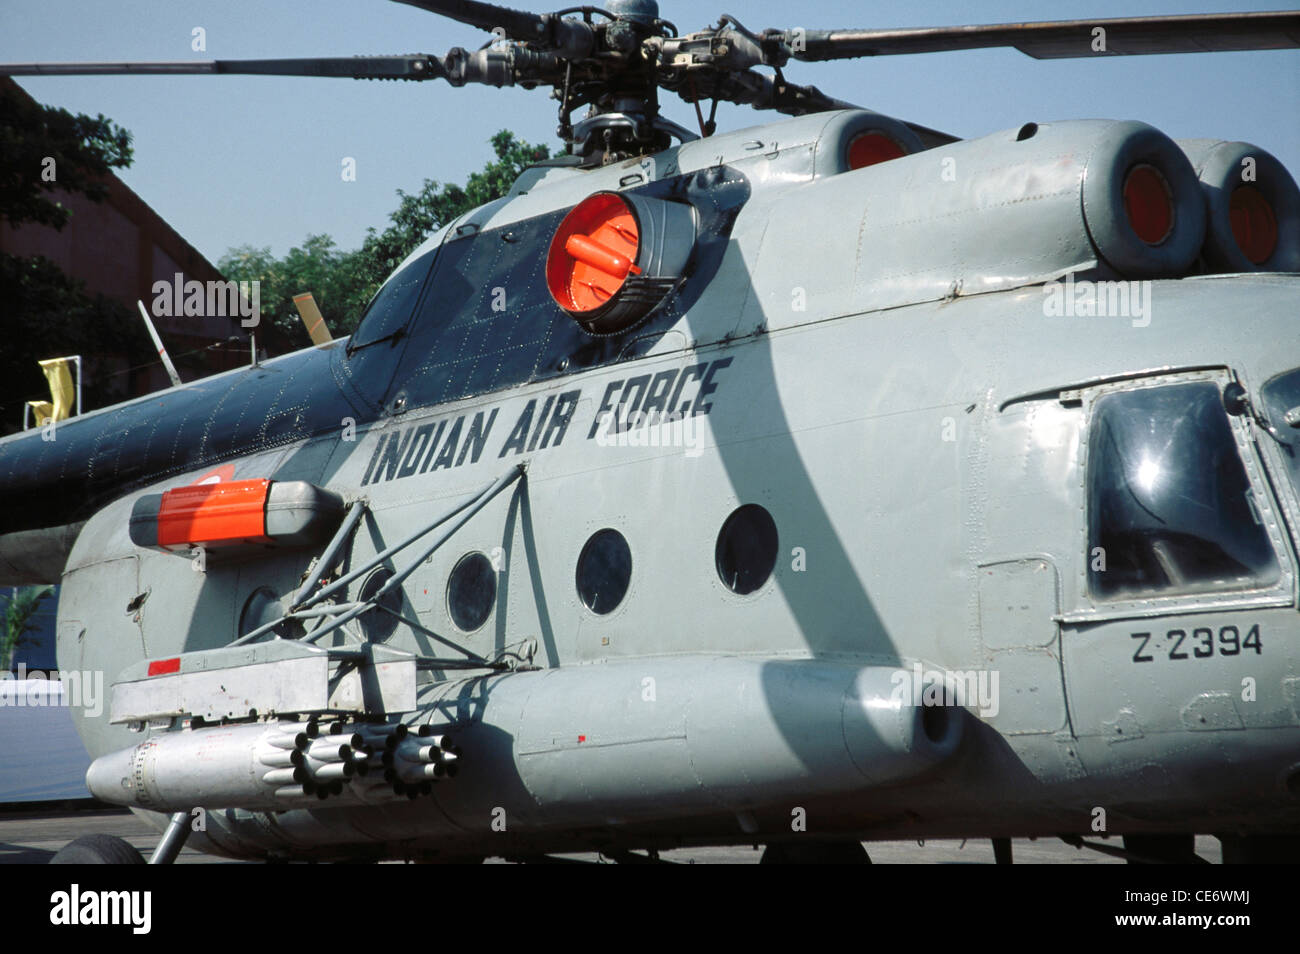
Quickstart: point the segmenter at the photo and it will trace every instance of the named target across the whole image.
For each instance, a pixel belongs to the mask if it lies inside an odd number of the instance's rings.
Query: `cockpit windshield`
[[[404,331],[414,309],[436,253],[434,248],[409,263],[389,279],[370,302],[349,344],[351,351],[393,338]]]
[[[1300,494],[1300,368],[1275,377],[1266,383],[1261,391],[1265,417],[1271,426],[1273,433],[1283,445],[1283,455],[1287,463],[1292,484],[1296,492]]]
[[[1089,585],[1094,597],[1131,598],[1208,590],[1258,588],[1278,580],[1279,568],[1237,446],[1218,385],[1208,380],[1111,393],[1098,399],[1094,407],[1088,446]]]

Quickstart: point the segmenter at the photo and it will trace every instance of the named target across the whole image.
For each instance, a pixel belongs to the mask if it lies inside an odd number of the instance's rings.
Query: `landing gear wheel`
[[[760,864],[871,864],[869,855],[860,842],[834,842],[812,841],[803,843],[777,843],[766,846],[760,860]]]
[[[49,864],[145,864],[144,858],[138,850],[121,838],[104,834],[89,834],[78,837],[50,858]]]
[[[1204,863],[1195,853],[1195,834],[1139,834],[1122,836],[1125,849],[1150,860],[1127,859],[1127,864],[1149,864],[1154,863],[1193,864]]]

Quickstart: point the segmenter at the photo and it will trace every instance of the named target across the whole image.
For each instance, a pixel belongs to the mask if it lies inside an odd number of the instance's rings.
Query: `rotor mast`
[[[727,102],[793,115],[854,107],[813,87],[790,84],[781,71],[791,60],[811,62],[875,56],[1008,47],[1037,58],[1080,58],[1235,50],[1293,49],[1300,46],[1300,11],[1141,17],[903,29],[751,30],[725,14],[716,25],[685,35],[659,16],[657,0],[605,0],[604,7],[578,6],[542,15],[477,0],[395,0],[491,32],[493,39],[475,51],[453,48],[443,58],[427,55],[137,63],[0,63],[0,75],[247,74],[422,81],[441,79],[456,87],[471,83],[494,86],[548,87],[559,102],[559,134],[585,165],[599,165],[662,150],[675,138],[685,141],[697,136],[659,115],[660,87],[693,104]],[[927,145],[951,142],[953,137],[908,123]],[[585,106],[586,116],[575,122],[572,114]]]

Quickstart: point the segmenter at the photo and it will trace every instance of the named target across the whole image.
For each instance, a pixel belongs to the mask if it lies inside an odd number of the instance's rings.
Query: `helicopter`
[[[1138,862],[1192,860],[1195,834],[1219,836],[1226,861],[1295,860],[1300,843],[1299,368],[1300,189],[1278,159],[1251,143],[1173,139],[1140,121],[1036,121],[969,140],[855,106],[784,77],[789,63],[1005,46],[1042,58],[1300,47],[1300,13],[1224,14],[896,30],[750,30],[735,18],[683,34],[648,0],[618,0],[541,15],[466,0],[398,0],[492,33],[484,47],[435,55],[162,63],[0,64],[0,75],[235,74],[385,79],[550,89],[568,150],[527,170],[504,198],[464,214],[429,237],[378,290],[352,336],[0,440],[0,583],[62,580],[57,629],[61,668],[110,674],[112,699],[102,716],[72,711],[91,756],[89,791],[154,822],[163,834],[151,860],[170,863],[185,843],[231,858],[278,860],[531,860],[588,849],[628,862],[691,845],[763,844],[765,862],[868,861],[863,841],[987,837],[1007,862],[1012,838],[1050,836]],[[719,101],[789,117],[732,133],[715,129]],[[62,860],[139,861],[104,840],[71,844]],[[660,114],[665,93],[699,106],[699,134]]]

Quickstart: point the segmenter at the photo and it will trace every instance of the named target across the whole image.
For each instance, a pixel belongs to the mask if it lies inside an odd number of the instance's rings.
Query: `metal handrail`
[[[474,497],[457,505],[402,541],[380,552],[360,566],[307,597],[316,582],[315,575],[295,593],[292,608],[279,619],[258,627],[229,644],[235,646],[250,642],[274,630],[287,621],[315,618],[331,615],[336,617],[303,637],[301,642],[312,643],[379,605],[384,596],[398,587],[429,557],[500,492],[524,474],[525,466],[521,464],[514,467],[487,486]],[[368,599],[326,606],[315,606],[333,593],[381,564],[458,514],[462,514],[405,568],[388,580]],[[315,566],[327,566],[358,522],[366,506],[358,500]]]

